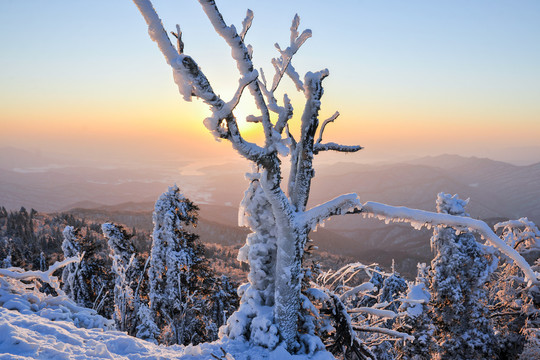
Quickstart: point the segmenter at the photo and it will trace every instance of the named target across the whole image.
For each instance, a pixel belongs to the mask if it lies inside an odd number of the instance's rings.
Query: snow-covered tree
[[[392,329],[391,324],[406,314],[391,310],[403,301],[404,295],[403,290],[407,290],[407,283],[394,272],[388,273],[383,271],[375,264],[367,266],[361,263],[348,264],[336,271],[330,270],[321,273],[306,292],[309,298],[313,300],[312,311],[317,319],[315,332],[321,336],[327,349],[338,358],[353,359],[393,359],[395,354],[393,344],[400,339],[411,341],[412,337],[401,330]],[[387,290],[384,289],[384,284],[387,279]],[[401,286],[402,281],[405,285],[405,289]],[[387,299],[379,302],[383,298]]]
[[[221,330],[222,334],[234,339],[238,338],[246,340],[251,340],[254,344],[271,348],[275,347],[279,341],[278,330],[273,318],[273,307],[275,303],[275,284],[273,280],[276,272],[276,248],[277,229],[271,206],[264,193],[259,180],[255,174],[252,179],[249,187],[241,203],[239,223],[250,227],[253,232],[247,236],[246,243],[239,251],[238,260],[250,264],[250,270],[248,276],[248,283],[243,285],[239,290],[241,301],[239,309],[229,319],[226,326]]]
[[[72,226],[65,226],[63,233],[64,241],[63,239],[62,248],[65,258],[76,256],[82,256],[80,262],[67,265],[63,270],[62,276],[63,290],[72,300],[85,307],[94,309],[103,315],[109,317],[111,316],[112,306],[108,306],[110,301],[108,294],[110,285],[110,275],[105,262],[105,257],[101,250],[96,238],[86,233],[86,237],[79,229]]]
[[[39,263],[39,269],[40,271],[44,271],[48,268],[46,256],[44,252],[42,251],[40,252]]]
[[[77,303],[86,307],[91,308],[93,304],[92,297],[92,291],[90,287],[89,280],[86,276],[88,272],[86,268],[87,263],[84,258],[79,262],[71,263],[64,267],[62,274],[63,290],[69,297]],[[62,244],[62,249],[64,254],[64,258],[68,258],[82,255],[81,247],[82,237],[79,230],[71,226],[66,226],[63,232],[64,240]]]
[[[138,309],[137,315],[138,323],[136,327],[136,332],[135,337],[143,339],[149,341],[156,342],[159,335],[160,331],[155,322],[155,318],[154,314],[147,304],[141,303]]]
[[[146,0],[134,0],[148,24],[150,37],[155,41],[173,70],[174,78],[184,98],[189,101],[194,95],[209,105],[212,115],[204,120],[204,124],[216,138],[228,140],[241,156],[256,164],[258,181],[269,210],[269,221],[275,224],[273,235],[267,238],[265,234],[258,235],[265,253],[273,258],[275,270],[270,269],[268,275],[268,285],[261,289],[258,284],[251,283],[250,290],[274,293],[261,300],[271,311],[264,315],[258,309],[254,318],[246,318],[240,313],[234,319],[235,323],[228,326],[228,334],[233,337],[238,336],[257,343],[262,341],[257,334],[267,334],[266,345],[272,347],[282,340],[289,350],[294,351],[300,348],[298,325],[298,316],[300,308],[303,252],[310,230],[323,220],[334,215],[342,214],[358,206],[359,202],[355,194],[345,195],[311,209],[307,209],[311,180],[314,176],[313,159],[316,154],[330,150],[345,152],[354,152],[360,150],[360,146],[345,146],[334,143],[322,143],[322,137],[325,126],[340,114],[336,114],[320,125],[319,112],[323,93],[322,82],[329,74],[327,69],[314,73],[308,72],[302,80],[292,65],[291,58],[311,35],[311,30],[298,33],[299,17],[294,17],[291,29],[290,45],[284,49],[278,47],[279,55],[273,62],[275,73],[271,82],[267,82],[263,72],[258,73],[254,68],[251,48],[244,40],[253,20],[253,14],[249,9],[239,34],[234,27],[226,24],[214,1],[200,0],[202,7],[217,32],[229,44],[240,73],[240,78],[238,90],[231,101],[226,102],[215,93],[207,79],[193,58],[184,54],[180,28],[176,30],[177,47],[173,46],[150,1]],[[265,138],[263,146],[245,140],[240,133],[234,111],[245,88],[249,88],[259,112],[249,117],[249,121],[261,123]],[[275,98],[275,91],[285,75],[289,76],[298,89],[306,98],[300,133],[295,136],[289,130],[287,123],[293,114],[293,107],[285,94],[281,106]],[[289,180],[287,186],[282,185],[280,155],[288,155],[291,161]],[[244,291],[242,303],[247,303],[253,296],[250,291]],[[268,250],[274,246],[276,255],[268,254]],[[274,122],[269,113],[274,113],[278,116]]]
[[[190,231],[189,227],[197,225],[198,207],[180,193],[179,188],[175,185],[162,194],[156,202],[153,214],[154,231],[149,270],[150,299],[151,309],[155,314],[156,325],[161,329],[158,341],[168,344],[188,344],[194,341],[198,342],[206,340],[201,334],[205,327],[201,314],[205,311],[202,299],[204,288],[201,283],[209,276],[203,254],[203,247],[197,242],[198,236]]]
[[[431,278],[430,291],[432,296],[431,303],[431,316],[436,328],[435,337],[438,341],[439,347],[436,354],[432,354],[432,358],[469,360],[474,359],[491,359],[496,357],[496,340],[489,322],[488,311],[486,302],[487,298],[486,283],[489,279],[491,261],[479,245],[471,232],[438,225],[431,240],[432,248],[435,252],[435,257],[431,265]],[[455,195],[440,193],[437,198],[437,212],[459,216],[469,216],[464,210],[469,200],[461,200]]]
[[[400,341],[395,344],[397,354],[396,359],[401,360],[431,360],[432,354],[439,352],[434,337],[435,329],[429,313],[429,309],[428,304],[431,296],[428,290],[428,268],[425,263],[418,264],[418,272],[415,281],[409,284],[406,298],[402,303],[399,309],[399,313],[406,313],[406,316],[400,317],[393,327],[394,330],[407,333],[415,337],[413,341]]]
[[[141,295],[139,292],[140,285],[144,277],[144,263],[138,255],[129,235],[127,233],[123,227],[110,223],[103,223],[102,230],[111,251],[112,263],[112,271],[115,277],[114,296],[114,319],[118,330],[126,331],[131,335],[136,335],[137,331],[139,307],[141,306]],[[141,315],[147,315],[142,312]]]
[[[536,288],[529,289],[522,270],[512,261],[503,257],[500,265],[494,273],[489,288],[489,297],[491,316],[497,335],[501,356],[507,359],[517,359],[520,353],[540,353],[540,347],[534,348],[538,345],[537,338],[538,334],[535,330],[540,327],[540,291]],[[537,226],[526,218],[498,223],[494,226],[495,230],[500,230],[501,236],[504,241],[532,262],[536,261],[535,271],[540,270],[540,231]],[[534,358],[533,356],[527,357],[523,354],[521,356],[527,358]]]
[[[243,339],[272,348],[281,342],[292,352],[302,349],[314,349],[311,334],[301,332],[313,327],[302,322],[310,318],[301,316],[302,311],[310,307],[301,293],[305,273],[303,265],[304,253],[310,231],[323,221],[331,216],[354,212],[394,220],[408,221],[419,227],[429,224],[456,224],[479,231],[511,257],[525,270],[528,282],[537,282],[535,274],[517,253],[503,244],[483,222],[465,221],[461,217],[395,208],[371,202],[361,205],[356,194],[343,195],[311,209],[307,208],[312,179],[314,175],[313,158],[322,151],[357,152],[361,147],[322,142],[325,127],[339,116],[338,112],[320,124],[319,117],[323,92],[322,82],[330,73],[325,69],[314,73],[308,72],[302,79],[291,63],[292,57],[311,35],[310,29],[299,33],[299,16],[293,19],[289,46],[284,49],[276,44],[280,56],[271,61],[275,72],[268,82],[263,71],[256,71],[252,61],[253,48],[244,41],[253,20],[253,13],[249,9],[239,32],[233,26],[226,23],[213,0],[199,0],[213,27],[231,48],[239,73],[238,89],[228,102],[219,97],[195,60],[184,53],[184,45],[179,25],[174,32],[176,47],[171,41],[162,23],[149,0],[133,0],[146,21],[151,39],[155,41],[173,71],[173,78],[185,100],[190,102],[194,95],[210,107],[211,115],[204,120],[204,125],[216,138],[228,141],[241,156],[254,163],[255,172],[246,198],[247,203],[253,203],[253,210],[242,210],[241,219],[245,213],[255,213],[264,223],[254,220],[245,222],[255,235],[249,237],[239,259],[250,261],[251,270],[248,285],[241,287],[242,302],[239,311],[230,318],[223,333],[229,337]],[[258,110],[247,117],[248,121],[260,124],[264,137],[262,144],[247,141],[241,134],[234,111],[246,87],[250,93]],[[293,107],[287,94],[280,103],[276,98],[276,91],[286,74],[306,98],[299,132],[294,134],[288,123],[293,114]],[[289,177],[286,184],[282,183],[282,161],[287,155],[290,161]],[[257,204],[263,204],[264,209],[257,209]],[[269,262],[259,261],[259,256]]]
[[[213,340],[218,338],[220,326],[221,327],[226,324],[226,322],[230,315],[234,313],[238,307],[238,296],[236,290],[236,284],[232,282],[225,274],[220,277],[212,277],[212,285],[208,299],[209,298],[211,309],[208,313],[208,319],[207,324],[212,324],[213,329],[208,331],[208,336]]]

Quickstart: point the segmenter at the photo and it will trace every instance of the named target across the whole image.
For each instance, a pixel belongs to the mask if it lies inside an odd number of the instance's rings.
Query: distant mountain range
[[[242,164],[231,163],[218,166],[200,166],[194,171],[182,173],[182,164],[142,167],[131,164],[114,167],[66,164],[59,164],[39,154],[12,149],[0,152],[0,206],[15,210],[22,206],[48,212],[67,210],[88,214],[89,210],[99,213],[122,215],[124,219],[140,216],[149,228],[153,203],[166,188],[176,182],[189,198],[200,205],[202,221],[212,229],[210,234],[228,233],[232,239],[221,239],[230,244],[243,241],[245,230],[236,231],[238,206],[248,184],[243,175],[249,170]],[[540,163],[526,166],[519,166],[483,158],[441,155],[395,164],[363,164],[342,162],[318,167],[312,186],[310,207],[344,193],[357,192],[362,202],[373,201],[434,211],[436,195],[440,192],[458,194],[462,198],[470,198],[469,211],[472,217],[483,219],[491,223],[502,220],[526,217],[540,225]],[[374,259],[386,263],[395,258],[414,267],[417,260],[430,261],[429,240],[432,231],[416,231],[405,225],[387,225],[374,219],[364,219],[356,214],[331,220],[311,236],[322,250],[366,260]]]

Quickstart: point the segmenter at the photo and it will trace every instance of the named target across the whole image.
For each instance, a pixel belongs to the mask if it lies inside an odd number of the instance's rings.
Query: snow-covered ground
[[[221,340],[213,343],[196,346],[161,346],[129,336],[122,332],[110,330],[112,323],[92,311],[78,306],[65,296],[56,297],[45,295],[35,290],[32,284],[25,284],[21,281],[0,275],[0,359],[191,359],[196,360],[217,359],[232,360],[264,359],[329,360],[334,358],[328,353],[318,353],[312,356],[291,356],[281,347],[271,352],[263,348],[250,346],[243,341]]]

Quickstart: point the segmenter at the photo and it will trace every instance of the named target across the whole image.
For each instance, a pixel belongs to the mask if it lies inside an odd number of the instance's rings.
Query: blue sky
[[[328,67],[331,75],[326,81],[323,115],[339,110],[343,115],[329,133],[334,139],[363,144],[377,157],[391,157],[406,148],[417,154],[452,152],[485,156],[502,147],[535,146],[540,135],[540,1],[239,1],[217,1],[226,21],[240,27],[246,8],[254,9],[255,20],[246,40],[254,45],[256,64],[271,74],[270,59],[275,55],[274,42],[287,46],[291,19],[297,12],[302,19],[300,27],[313,29],[313,36],[300,51],[293,62],[300,74]],[[171,75],[155,45],[149,40],[143,20],[131,1],[0,0],[0,105],[4,111],[0,114],[1,142],[10,145],[32,146],[59,151],[73,144],[73,137],[78,135],[77,145],[88,148],[96,144],[107,148],[114,139],[125,148],[132,139],[153,151],[181,151],[181,145],[162,147],[155,145],[174,132],[201,134],[199,143],[211,142],[201,124],[206,109],[200,104],[186,104],[177,94]],[[237,74],[226,44],[214,33],[197,1],[154,1],[156,9],[170,30],[179,22],[184,33],[185,51],[197,60],[219,94],[227,98],[235,88]],[[300,102],[295,107],[300,114],[302,106]],[[284,90],[294,92],[289,84]]]

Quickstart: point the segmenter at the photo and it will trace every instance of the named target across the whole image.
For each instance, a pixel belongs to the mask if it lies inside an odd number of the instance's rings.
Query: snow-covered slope
[[[33,285],[0,275],[0,359],[154,359],[188,359],[199,360],[216,359],[231,360],[264,359],[329,360],[334,358],[327,352],[318,353],[311,357],[303,356],[291,356],[281,347],[271,352],[260,347],[252,347],[241,341],[222,340],[209,344],[202,344],[198,346],[161,346],[129,336],[123,332],[111,330],[112,322],[98,315],[92,310],[80,307],[64,296],[54,297],[38,292]]]

